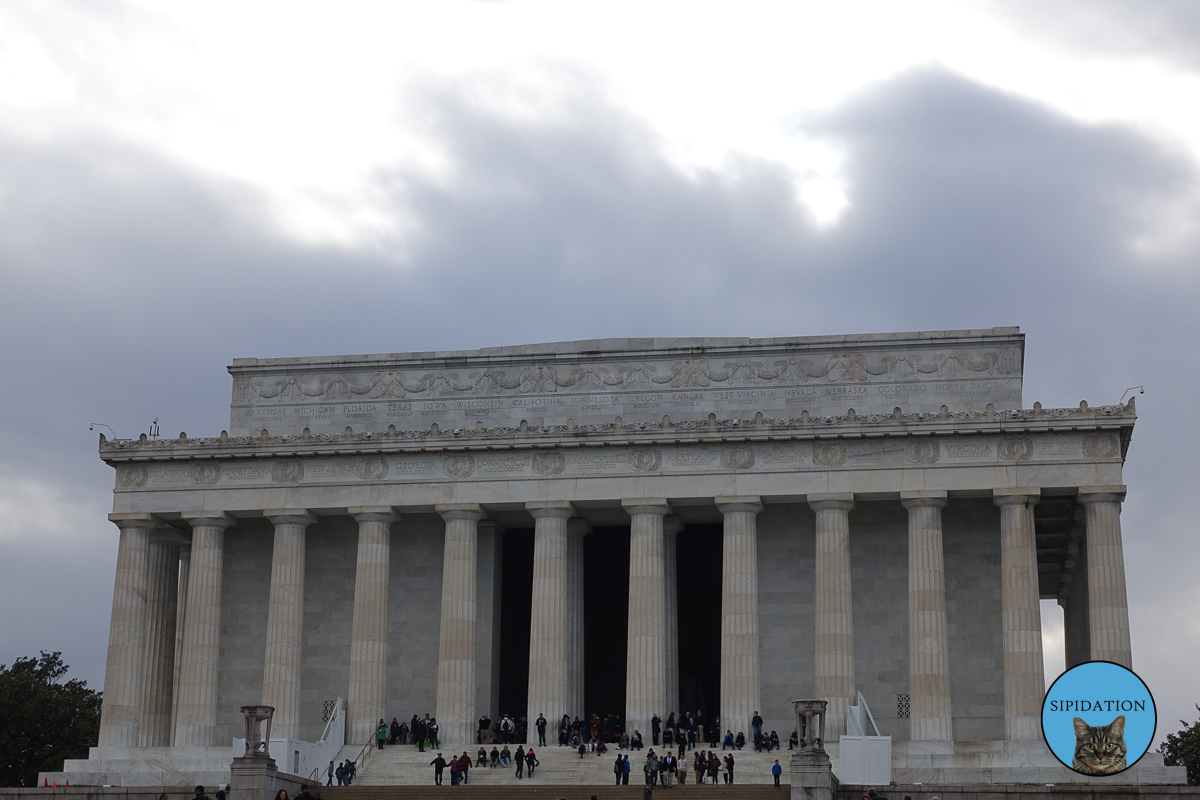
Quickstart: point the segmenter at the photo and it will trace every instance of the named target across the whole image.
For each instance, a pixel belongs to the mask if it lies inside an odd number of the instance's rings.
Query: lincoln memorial
[[[537,718],[617,713],[649,741],[652,717],[687,708],[748,736],[755,711],[785,740],[795,726],[793,698],[827,699],[826,739],[834,744],[863,704],[891,745],[898,775],[971,752],[1008,753],[1015,769],[1049,760],[1039,724],[1044,691],[1041,598],[1063,607],[1067,666],[1094,659],[1132,666],[1121,521],[1123,470],[1136,419],[1134,403],[1047,408],[1023,400],[1024,335],[1015,327],[978,330],[765,339],[608,339],[445,352],[233,360],[229,429],[216,435],[108,440],[101,435],[98,456],[115,470],[112,522],[120,532],[99,746],[63,770],[111,783],[145,783],[138,771],[180,778],[228,776],[231,740],[243,733],[241,705],[274,706],[272,737],[317,743],[340,697],[346,748],[370,741],[380,719],[435,715],[448,750],[473,745],[480,715]]]

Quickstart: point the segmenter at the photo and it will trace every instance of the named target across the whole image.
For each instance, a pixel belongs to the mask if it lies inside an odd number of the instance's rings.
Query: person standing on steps
[[[753,733],[756,737],[762,734],[762,730],[764,723],[763,719],[760,715],[759,711],[756,710],[752,718],[751,722]]]
[[[326,786],[333,786],[334,776],[335,769],[333,760],[331,761],[327,770],[327,781]]]
[[[378,749],[383,750],[388,734],[388,727],[382,717],[379,721],[376,734],[378,742]]]
[[[659,746],[659,741],[662,721],[656,711],[652,717],[651,721],[652,741],[653,746]]]
[[[546,747],[546,730],[548,723],[543,714],[540,712],[535,724],[537,729],[538,739],[538,745],[542,747]]]
[[[523,776],[523,772],[525,765],[525,754],[523,746],[518,745],[518,746],[514,759],[516,766],[516,778],[521,779]]]
[[[536,757],[532,748],[530,748],[526,754],[526,761],[528,768],[528,777],[532,779],[536,765],[537,766],[541,764]]]
[[[487,744],[486,740],[490,732],[491,722],[486,712],[481,717],[478,723],[477,744]]]
[[[623,759],[622,777],[621,781],[622,785],[628,785],[631,768],[629,761],[629,756],[626,754]]]
[[[727,781],[730,785],[734,784],[734,768],[735,762],[733,754],[731,753],[726,757],[727,773],[728,771]]]
[[[624,765],[622,756],[618,754],[615,761],[614,767],[615,785],[621,785],[624,771]],[[581,759],[582,757],[582,751],[581,753]]]
[[[447,763],[440,752],[439,752],[434,760],[429,763],[435,768],[435,785],[442,785],[443,770],[446,768]]]
[[[466,750],[459,759],[459,766],[460,780],[462,784],[468,784],[468,774],[471,767],[471,759]]]
[[[771,769],[774,781],[775,788],[780,788],[780,780],[782,769],[778,759],[776,759]]]

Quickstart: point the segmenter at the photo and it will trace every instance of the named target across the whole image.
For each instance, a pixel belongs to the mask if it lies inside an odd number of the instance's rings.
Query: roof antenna
[[[160,432],[160,430],[157,417],[152,422],[148,432],[150,439],[158,439]]]
[[[1119,405],[1123,405],[1125,397],[1131,392],[1135,389],[1139,390],[1139,394],[1144,394],[1144,386],[1139,385],[1128,388],[1120,398]]]
[[[89,423],[89,430],[94,430],[94,428],[98,426],[101,427],[108,428],[114,439],[118,438],[115,432],[109,425],[102,423],[96,423],[92,422],[94,423]]]

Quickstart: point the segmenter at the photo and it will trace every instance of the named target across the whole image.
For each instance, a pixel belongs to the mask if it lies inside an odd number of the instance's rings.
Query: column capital
[[[763,509],[763,505],[759,496],[720,496],[715,498],[715,505],[721,513],[744,512],[760,513]]]
[[[993,489],[993,500],[995,505],[1002,506],[1017,505],[1021,506],[1038,504],[1040,497],[1040,488],[1014,487],[1013,488]]]
[[[306,508],[295,508],[293,509],[264,509],[263,514],[273,525],[288,524],[296,524],[306,526],[317,523],[317,515]]]
[[[481,505],[474,503],[455,503],[453,504],[439,504],[434,507],[436,513],[442,516],[444,521],[462,520],[479,521],[485,516]]]
[[[153,528],[158,526],[160,522],[154,515],[147,513],[110,513],[108,516],[109,521],[114,523],[119,528],[123,529],[127,527],[132,528]]]
[[[236,524],[236,519],[227,513],[218,511],[199,511],[195,512],[183,512],[180,516],[194,527],[198,525],[221,528],[222,530],[228,527]]]
[[[1103,485],[1101,486],[1082,486],[1078,488],[1078,501],[1084,504],[1102,502],[1113,502],[1120,503],[1124,501],[1127,489],[1126,485]]]
[[[656,514],[660,516],[664,516],[671,513],[671,506],[666,498],[658,497],[649,497],[645,498],[622,499],[622,506],[630,515],[637,514]]]
[[[668,515],[663,517],[663,531],[665,535],[676,535],[683,530],[684,526],[679,517],[674,515]]]
[[[359,523],[370,522],[379,522],[392,523],[399,520],[400,515],[394,507],[390,506],[354,506],[347,509],[348,513]]]
[[[575,512],[572,504],[568,501],[530,501],[525,504],[526,509],[531,513],[535,520],[541,518],[570,518]]]
[[[916,490],[912,491],[904,491],[900,493],[902,505],[907,509],[926,507],[944,508],[948,502],[948,496],[946,490]]]
[[[807,495],[806,501],[813,511],[834,510],[840,510],[848,512],[855,508],[855,499],[853,493],[815,493]]]

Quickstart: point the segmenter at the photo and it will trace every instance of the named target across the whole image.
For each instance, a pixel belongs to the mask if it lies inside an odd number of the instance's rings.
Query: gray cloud
[[[0,663],[38,648],[62,649],[88,679],[101,681],[116,535],[104,518],[111,474],[97,459],[87,421],[106,421],[128,436],[159,415],[165,433],[211,434],[226,426],[229,384],[223,368],[234,357],[447,349],[548,340],[634,335],[787,335],[1019,325],[1029,334],[1026,400],[1058,405],[1113,402],[1131,383],[1149,386],[1126,472],[1132,489],[1125,516],[1136,661],[1156,692],[1164,721],[1192,713],[1180,648],[1195,644],[1200,593],[1190,587],[1195,561],[1161,554],[1190,554],[1195,426],[1189,401],[1197,392],[1196,247],[1149,258],[1129,246],[1163,205],[1185,203],[1199,182],[1192,161],[1126,129],[1078,125],[1041,108],[933,69],[875,86],[837,110],[798,121],[797,133],[827,137],[846,150],[851,207],[837,226],[820,230],[793,199],[791,178],[779,164],[746,156],[726,170],[683,175],[669,163],[655,134],[582,81],[574,101],[550,122],[532,124],[486,114],[450,87],[434,87],[427,101],[430,125],[455,165],[453,180],[438,183],[402,169],[381,170],[376,183],[418,232],[405,263],[365,250],[301,247],[275,232],[256,193],[110,141],[82,140],[41,145],[0,139],[0,339],[11,344],[0,355],[9,390],[0,394],[4,439],[0,471],[67,488],[89,510],[74,547],[41,548],[0,539],[0,579],[28,605],[0,620]]]

